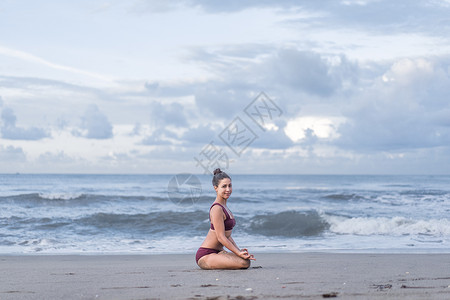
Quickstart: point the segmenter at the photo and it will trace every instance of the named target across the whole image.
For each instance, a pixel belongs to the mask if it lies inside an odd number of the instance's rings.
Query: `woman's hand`
[[[247,249],[244,248],[243,250],[242,248],[239,254],[239,258],[240,257],[244,259],[253,260],[257,260],[254,257],[254,255],[249,254]]]

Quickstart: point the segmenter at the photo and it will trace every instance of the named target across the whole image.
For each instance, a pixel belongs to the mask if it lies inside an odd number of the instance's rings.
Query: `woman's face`
[[[220,179],[218,186],[216,187],[214,187],[218,196],[224,199],[228,199],[230,196],[232,192],[232,184],[230,179],[229,178],[225,178],[221,180]]]

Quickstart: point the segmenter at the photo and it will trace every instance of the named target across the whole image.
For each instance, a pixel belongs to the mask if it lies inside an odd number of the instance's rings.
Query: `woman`
[[[198,250],[196,256],[196,260],[199,267],[203,269],[247,269],[250,265],[250,260],[255,260],[254,256],[248,253],[248,249],[240,249],[231,237],[232,229],[236,223],[235,219],[232,214],[228,209],[226,205],[229,198],[232,192],[231,178],[224,172],[217,168],[214,172],[212,183],[217,195],[215,200],[210,209],[210,220],[211,224],[210,229],[204,241]],[[224,251],[223,246],[231,251],[231,253]]]

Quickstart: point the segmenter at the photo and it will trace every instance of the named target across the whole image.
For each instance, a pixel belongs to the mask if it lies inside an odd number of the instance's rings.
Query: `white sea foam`
[[[59,193],[39,193],[39,197],[43,199],[52,200],[71,200],[76,199],[82,196],[84,194],[80,193],[73,193],[61,192]]]
[[[406,235],[418,235],[443,236],[450,236],[450,219],[444,219],[416,220],[398,216],[390,218],[384,217],[361,217],[349,218],[334,216],[323,216],[330,225],[329,229],[332,233],[341,234],[366,235],[393,235],[397,236]]]

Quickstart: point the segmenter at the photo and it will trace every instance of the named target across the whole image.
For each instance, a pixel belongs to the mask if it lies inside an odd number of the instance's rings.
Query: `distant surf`
[[[355,176],[259,175],[234,175],[233,180],[234,189],[228,205],[238,221],[232,236],[242,245],[260,252],[337,251],[402,252],[450,252],[450,176]],[[175,201],[167,194],[171,175],[12,175],[0,175],[0,253],[192,253],[201,243],[209,228],[208,210],[215,197],[209,176],[197,175],[202,185],[201,193],[193,201],[184,203]]]

